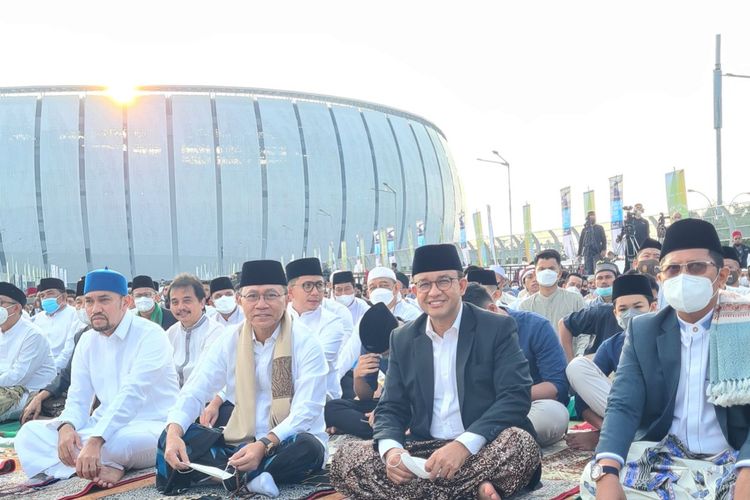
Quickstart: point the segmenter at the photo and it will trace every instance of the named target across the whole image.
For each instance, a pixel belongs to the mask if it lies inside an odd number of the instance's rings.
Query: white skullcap
[[[387,278],[393,280],[394,282],[397,281],[396,274],[389,268],[380,266],[376,267],[369,271],[367,280],[368,286],[374,279]]]
[[[497,274],[506,279],[507,279],[507,275],[504,269],[501,265],[494,265],[489,268]]]

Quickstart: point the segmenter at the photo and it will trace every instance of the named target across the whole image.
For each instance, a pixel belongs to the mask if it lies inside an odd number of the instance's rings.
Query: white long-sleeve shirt
[[[406,322],[411,321],[419,317],[423,313],[418,308],[412,305],[403,299],[400,299],[395,305],[392,311],[393,315],[400,318]]]
[[[370,308],[369,304],[364,300],[360,298],[355,297],[351,304],[347,307],[350,313],[352,318],[353,325],[357,325],[366,311]]]
[[[209,315],[209,312],[206,313],[207,316],[222,326],[229,329],[233,327],[241,324],[245,321],[245,317],[241,307],[237,306],[227,319],[224,319],[223,315],[217,310],[215,310],[214,314]]]
[[[480,435],[465,431],[462,420],[458,395],[456,372],[456,358],[459,330],[463,309],[463,305],[452,326],[440,337],[434,330],[430,319],[427,320],[425,334],[432,340],[433,354],[434,388],[432,419],[430,430],[431,436],[436,439],[455,440],[462,443],[472,454],[477,454],[486,443],[486,439]],[[402,444],[390,439],[385,439],[378,442],[379,452],[382,458],[389,449],[396,447],[403,448]]]
[[[74,337],[77,332],[87,327],[79,321],[75,308],[65,305],[51,315],[43,311],[33,316],[32,322],[41,329],[47,337],[56,368],[58,372],[66,367],[72,355],[74,347]]]
[[[709,358],[709,328],[713,310],[697,323],[689,324],[678,317],[681,339],[680,373],[672,423],[669,432],[679,438],[692,453],[713,455],[730,448],[718,422],[714,405],[707,401],[706,391],[708,383],[707,373]]]
[[[0,333],[0,387],[22,386],[30,392],[44,388],[56,377],[57,373],[47,338],[39,328],[22,316],[11,329]]]
[[[342,343],[352,335],[355,323],[352,318],[352,314],[347,307],[333,299],[324,298],[322,302],[322,306],[329,311],[332,312],[340,317],[343,323],[344,337]]]
[[[336,365],[340,349],[345,337],[344,325],[340,317],[324,308],[319,307],[313,311],[305,312],[301,315],[296,312],[290,303],[287,309],[294,319],[304,325],[316,335],[323,349],[328,366],[328,373],[326,379],[326,391],[333,400],[341,397],[341,387],[337,374]]]
[[[170,327],[166,333],[172,348],[173,360],[180,388],[187,381],[208,347],[228,330],[204,314],[193,327],[185,329],[180,321]]]
[[[127,426],[134,421],[165,421],[169,409],[174,405],[179,388],[172,358],[172,350],[166,334],[159,325],[132,314],[126,314],[110,337],[91,329],[82,335],[73,356],[70,385],[64,411],[59,417],[48,424],[54,430],[63,422],[70,422],[76,430],[91,429],[90,436],[100,436],[106,441],[117,431]],[[101,405],[89,416],[90,408],[95,394]]]
[[[272,432],[281,440],[302,432],[312,433],[326,448],[328,437],[326,433],[323,412],[326,399],[325,379],[327,372],[327,364],[321,347],[315,335],[297,320],[293,320],[292,331],[292,373],[294,389],[289,416],[273,428],[270,428],[270,414],[273,347],[278,336],[279,329],[263,344],[255,340],[254,347],[256,374],[256,438],[261,438]],[[204,403],[224,387],[228,400],[237,401],[235,375],[237,351],[242,326],[238,326],[210,346],[204,358],[180,392],[176,403],[168,414],[167,423],[177,423],[184,431],[197,418],[204,407]]]

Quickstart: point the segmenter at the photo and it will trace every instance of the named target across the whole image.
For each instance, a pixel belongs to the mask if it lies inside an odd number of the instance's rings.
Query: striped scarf
[[[709,383],[707,389],[707,397],[709,402],[715,405],[725,407],[750,404],[750,337],[750,298],[723,290],[719,292],[718,300],[713,316],[709,333]]]

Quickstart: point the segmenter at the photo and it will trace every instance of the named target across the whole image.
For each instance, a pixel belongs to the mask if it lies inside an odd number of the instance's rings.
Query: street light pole
[[[394,195],[394,231],[396,231],[398,227],[397,201],[397,191],[387,183],[383,181],[383,185],[386,189],[382,192],[387,192]],[[394,235],[394,248],[395,246],[395,233]]]
[[[477,161],[492,163],[501,165],[507,167],[508,179],[508,206],[509,210],[508,215],[509,220],[510,242],[511,257],[513,254],[513,238],[512,215],[512,199],[511,195],[512,191],[511,186],[510,165],[508,161],[503,158],[495,149],[491,152],[500,159],[498,160],[492,160],[477,158]],[[494,242],[492,242],[493,246]]]
[[[693,193],[697,194],[701,196],[707,201],[709,208],[713,208],[714,214],[715,214],[716,222],[718,223],[719,216],[718,209],[717,205],[713,203],[713,202],[707,195],[700,191],[692,189],[687,189],[688,193]]]

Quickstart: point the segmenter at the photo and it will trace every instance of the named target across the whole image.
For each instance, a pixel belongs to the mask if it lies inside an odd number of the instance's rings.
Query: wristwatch
[[[590,472],[590,477],[593,481],[597,482],[607,474],[612,474],[618,477],[620,471],[617,467],[598,464],[600,463],[596,463],[591,466]]]
[[[274,442],[269,439],[265,437],[258,439],[258,442],[264,444],[265,448],[265,456],[269,456],[273,451],[275,449],[276,445]]]

